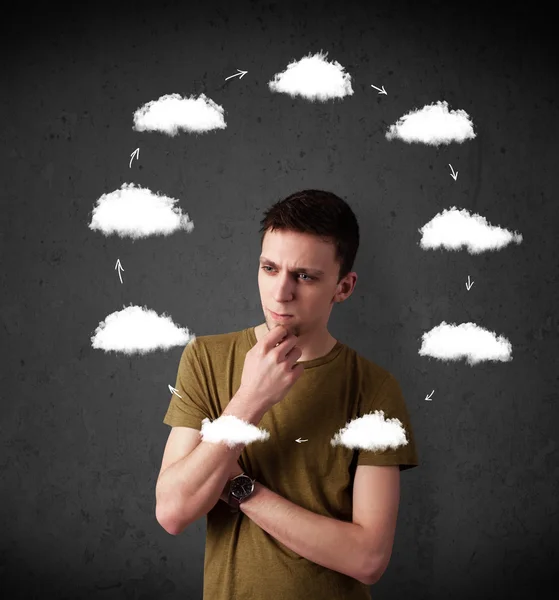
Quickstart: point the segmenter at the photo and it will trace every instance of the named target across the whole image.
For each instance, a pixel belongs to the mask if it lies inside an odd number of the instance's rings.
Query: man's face
[[[319,237],[309,234],[287,231],[269,231],[264,236],[259,264],[258,279],[261,301],[267,326],[270,331],[278,324],[282,324],[292,333],[298,336],[304,333],[320,332],[326,328],[333,305],[333,298],[338,289],[337,280],[340,266],[335,260],[335,246],[331,243],[323,242]],[[277,320],[271,311],[281,314],[293,315],[285,320]]]

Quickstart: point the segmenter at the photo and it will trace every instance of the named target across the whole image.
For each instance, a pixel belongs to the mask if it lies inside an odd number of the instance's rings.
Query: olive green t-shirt
[[[268,440],[253,442],[243,449],[238,462],[245,473],[284,498],[312,512],[338,520],[352,522],[352,493],[357,465],[399,465],[400,471],[419,465],[409,417],[399,384],[391,373],[359,355],[347,345],[338,341],[326,356],[303,362],[305,370],[283,399],[266,412],[258,426],[271,434]],[[316,564],[292,551],[257,525],[241,512],[233,514],[221,499],[206,515],[206,539],[204,569],[204,600],[370,600],[370,587],[349,576]],[[239,388],[246,354],[257,342],[254,327],[235,332],[197,337],[187,344],[181,356],[175,387],[182,399],[173,393],[163,421],[167,425],[200,429],[204,418],[217,419]],[[395,449],[368,451],[330,444],[330,440],[352,420],[377,410],[383,410],[385,419],[398,418],[405,429],[408,443]]]

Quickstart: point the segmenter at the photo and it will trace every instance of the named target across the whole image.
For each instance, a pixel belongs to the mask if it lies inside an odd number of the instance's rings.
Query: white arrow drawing
[[[432,394],[427,395],[425,398],[426,401],[432,401],[431,397],[434,392],[434,390],[430,393]]]
[[[458,175],[458,171],[457,170],[455,174],[452,165],[449,164],[450,167],[452,171],[451,177],[453,177],[456,182],[456,180]]]
[[[122,285],[122,279],[120,271],[124,271],[124,270],[120,262],[120,259],[117,259],[117,261],[115,265],[115,269],[119,268],[118,269],[118,272],[121,283]]]
[[[227,80],[233,77],[240,76],[239,79],[243,79],[241,78],[248,72],[246,71],[242,71],[238,69],[237,69],[239,72],[224,79]]]
[[[375,86],[371,84],[371,88],[372,87],[378,90],[379,90],[379,94],[383,94],[387,95],[387,93],[384,88],[384,86],[382,86],[382,89]]]
[[[176,394],[178,397],[182,399],[182,396],[180,396],[174,387],[173,387],[169,384],[168,383],[168,387],[171,392],[172,393]]]
[[[308,441],[308,439],[304,439],[299,438],[296,440],[295,441],[299,443],[306,441]]]
[[[470,277],[468,274],[468,283],[464,284],[466,285],[468,291],[470,290],[473,285],[474,281],[473,283],[472,281],[470,285]]]
[[[129,166],[131,169],[131,163],[134,158],[134,155],[136,155],[136,158],[139,159],[139,148],[138,148],[131,154],[131,158]]]

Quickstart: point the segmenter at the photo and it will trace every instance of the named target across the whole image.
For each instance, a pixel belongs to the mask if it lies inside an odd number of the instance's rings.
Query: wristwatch
[[[254,490],[255,478],[254,480],[244,473],[241,473],[229,481],[228,501],[227,502],[230,507],[232,513],[238,513],[240,509],[240,503],[242,502],[252,494]]]

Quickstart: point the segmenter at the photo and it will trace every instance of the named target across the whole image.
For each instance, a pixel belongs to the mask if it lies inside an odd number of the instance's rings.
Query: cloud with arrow
[[[194,229],[194,225],[187,215],[183,215],[181,209],[174,206],[179,200],[158,194],[154,194],[151,190],[130,184],[123,183],[121,188],[107,194],[103,194],[98,200],[92,212],[92,218],[88,228],[95,231],[100,231],[106,235],[116,233],[123,237],[130,237],[134,239],[145,238],[152,235],[169,235],[179,230],[190,232]]]
[[[490,225],[485,218],[477,214],[472,215],[465,209],[461,210],[453,207],[438,214],[418,231],[423,235],[419,245],[424,250],[442,248],[455,251],[465,247],[470,254],[479,254],[485,251],[498,250],[511,243],[520,244],[523,239],[522,235],[499,227]]]
[[[276,74],[268,84],[270,91],[286,93],[293,97],[298,95],[312,101],[318,100],[323,101],[333,98],[340,98],[354,94],[351,84],[351,76],[344,72],[344,68],[336,61],[330,62],[326,60],[327,54],[318,53],[304,57],[298,61],[291,62],[283,72]]]
[[[133,116],[134,122],[133,129],[137,131],[159,131],[174,137],[182,130],[192,133],[203,133],[213,130],[226,128],[224,117],[224,109],[202,93],[197,99],[193,96],[184,98],[177,94],[164,95],[157,100],[149,102],[135,111]]]
[[[261,429],[254,425],[246,422],[232,415],[223,415],[214,421],[207,418],[202,419],[201,432],[203,440],[212,443],[217,443],[224,442],[230,449],[239,443],[248,444],[258,441],[266,441],[270,439],[270,434],[267,430]]]
[[[384,411],[378,410],[352,420],[334,436],[330,442],[332,446],[340,445],[352,449],[359,449],[373,451],[383,451],[407,445],[409,442],[406,436],[406,432],[400,420],[396,418],[386,419]]]
[[[444,321],[422,336],[422,345],[419,351],[419,356],[428,356],[447,361],[455,361],[465,357],[467,363],[472,366],[483,361],[494,361],[507,362],[512,360],[512,346],[509,340],[470,322],[458,325],[448,324]]]
[[[467,113],[463,110],[449,110],[447,101],[438,102],[408,113],[401,117],[395,124],[391,125],[385,135],[387,140],[398,139],[408,143],[422,143],[436,146],[453,142],[461,143],[469,139],[474,139],[476,136],[473,130],[473,125]]]
[[[184,346],[196,338],[187,328],[181,328],[174,324],[170,317],[164,314],[160,316],[154,311],[149,309],[131,305],[108,315],[104,321],[99,323],[91,339],[92,347],[107,352],[120,352],[127,355],[140,354],[144,355],[151,351],[168,349],[175,346]]]

